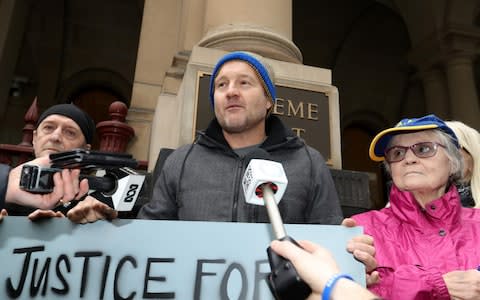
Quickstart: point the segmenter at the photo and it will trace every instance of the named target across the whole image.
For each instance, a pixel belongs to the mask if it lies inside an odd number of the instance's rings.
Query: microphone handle
[[[289,300],[306,299],[311,293],[311,288],[301,278],[295,268],[289,260],[277,254],[268,246],[267,251],[271,272],[267,277],[267,282],[270,289],[276,300]],[[284,240],[289,241],[301,248],[299,244],[289,236],[286,236],[280,240]]]
[[[274,236],[275,234],[276,239],[281,239],[286,237],[286,233],[282,219],[277,205],[274,198],[274,194],[271,188],[269,183],[265,183],[261,185],[263,197],[267,211],[273,230]]]
[[[116,183],[114,179],[108,176],[100,177],[88,175],[80,175],[79,179],[82,180],[86,178],[88,181],[89,185],[89,189],[101,192],[113,192],[116,188]]]

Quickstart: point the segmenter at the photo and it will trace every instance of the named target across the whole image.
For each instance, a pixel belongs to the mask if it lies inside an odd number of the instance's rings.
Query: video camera
[[[94,191],[90,195],[103,202],[118,211],[131,211],[139,195],[145,179],[145,175],[140,174],[132,168],[138,167],[138,162],[128,154],[123,154],[107,152],[93,151],[82,149],[76,149],[70,151],[55,153],[50,155],[51,167],[43,167],[35,165],[24,165],[22,169],[20,180],[20,188],[31,193],[39,193],[43,194],[52,192],[54,186],[53,175],[63,169],[81,169],[80,179],[87,178],[90,190]]]

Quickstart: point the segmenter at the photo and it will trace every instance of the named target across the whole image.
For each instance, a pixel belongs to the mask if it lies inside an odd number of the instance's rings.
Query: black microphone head
[[[263,148],[257,147],[246,155],[244,160],[247,166],[251,160],[254,159],[260,159],[273,161],[273,160],[270,154],[265,150]]]

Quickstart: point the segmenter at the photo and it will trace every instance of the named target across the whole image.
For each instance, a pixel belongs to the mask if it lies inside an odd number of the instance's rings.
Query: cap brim
[[[439,126],[435,124],[429,124],[427,125],[408,126],[396,127],[390,128],[382,131],[375,136],[370,145],[369,154],[370,158],[374,161],[384,161],[384,153],[385,149],[389,142],[392,137],[400,132],[419,131],[438,128]]]

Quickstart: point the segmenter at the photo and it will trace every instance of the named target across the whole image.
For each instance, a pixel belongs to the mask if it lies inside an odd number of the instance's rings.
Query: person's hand
[[[37,221],[42,219],[55,218],[63,218],[65,217],[62,212],[50,210],[36,209],[38,210],[36,210],[28,215],[28,219],[29,219],[32,221]]]
[[[298,241],[302,249],[287,241],[280,241],[276,240],[271,243],[271,249],[281,256],[289,260],[294,266],[300,277],[309,285],[312,290],[311,294],[307,299],[314,300],[320,299],[326,284],[333,276],[339,273],[339,269],[332,255],[324,248],[318,245],[308,241]],[[353,281],[341,277],[331,290],[330,299],[357,299],[361,300],[366,299],[370,300],[375,298],[375,295]]]
[[[373,237],[365,234],[362,234],[351,239],[347,244],[347,251],[353,254],[354,257],[365,265],[366,271],[367,286],[378,283],[380,279],[379,273],[375,270],[377,267],[377,262],[375,258],[375,252],[374,241]],[[353,227],[357,226],[356,221],[351,218],[346,218],[342,221],[342,225],[348,227]]]
[[[93,222],[104,219],[110,220],[115,218],[118,216],[118,212],[107,205],[108,204],[103,203],[91,196],[87,196],[84,200],[80,201],[75,207],[68,211],[67,216],[72,222],[85,224],[83,223]]]
[[[303,250],[290,242],[274,240],[271,244],[271,247],[273,251],[291,261],[300,276],[312,289],[312,294],[309,298],[316,299],[320,299],[320,296],[327,281],[335,274],[339,273],[339,269],[333,257],[326,249],[308,241],[297,241],[303,248]]]
[[[6,210],[4,209],[3,208],[0,212],[0,221],[2,221],[4,217],[8,216],[8,214]]]
[[[85,179],[81,181],[79,179],[80,170],[74,170],[64,169],[60,172],[55,173],[53,176],[54,187],[52,192],[47,194],[35,194],[24,191],[19,188],[21,172],[23,165],[20,165],[10,171],[9,176],[6,195],[5,198],[6,202],[15,203],[21,205],[34,207],[42,209],[50,209],[62,202],[66,203],[67,202],[80,199],[88,192],[88,181]],[[28,162],[28,164],[33,164],[43,166],[48,166],[50,162],[49,157],[45,156]]]
[[[467,300],[480,299],[480,272],[475,269],[464,271],[454,271],[443,274],[443,278],[446,284],[449,293],[452,299],[456,300],[458,299]]]

